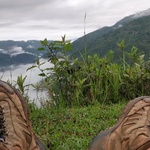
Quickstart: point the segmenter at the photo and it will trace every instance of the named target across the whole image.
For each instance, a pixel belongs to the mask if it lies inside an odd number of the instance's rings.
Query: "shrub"
[[[42,65],[46,62],[42,63],[38,59],[35,65],[29,68],[30,69],[37,67],[39,68],[41,72],[39,75],[43,77],[43,81],[44,85],[47,89],[51,98],[50,103],[59,106],[66,106],[70,107],[74,105],[79,106],[87,105],[98,101],[102,103],[114,103],[118,102],[123,99],[131,99],[137,96],[146,95],[150,95],[150,78],[149,63],[144,61],[144,55],[137,52],[137,48],[135,47],[132,48],[130,53],[126,53],[124,49],[124,42],[121,42],[119,45],[122,51],[122,63],[117,63],[113,62],[113,51],[110,51],[105,57],[101,58],[96,54],[94,56],[90,56],[82,57],[82,60],[70,58],[68,54],[68,51],[72,50],[70,41],[66,41],[64,36],[61,41],[49,41],[46,39],[41,41],[42,47],[37,50],[46,50],[47,52],[46,59],[47,57],[47,62],[52,63],[54,67],[51,68],[49,67],[42,69]],[[131,61],[129,64],[125,61],[127,56]]]

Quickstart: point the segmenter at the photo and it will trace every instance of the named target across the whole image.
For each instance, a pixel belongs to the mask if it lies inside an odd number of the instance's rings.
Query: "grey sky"
[[[104,26],[109,26],[114,24],[118,21],[124,17],[150,8],[150,4],[149,0],[129,0],[131,1],[123,0],[64,0],[12,0],[0,0],[0,40],[27,40],[34,39],[43,40],[44,38],[53,39],[60,39],[65,33],[68,39],[75,39],[81,36],[83,36],[84,32],[84,16],[86,12],[85,28],[86,26],[86,33],[88,33]]]

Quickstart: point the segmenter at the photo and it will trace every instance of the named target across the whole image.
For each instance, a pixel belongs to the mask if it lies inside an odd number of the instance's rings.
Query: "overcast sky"
[[[88,33],[104,26],[111,26],[124,17],[150,8],[150,1],[148,0],[89,0],[0,0],[0,40],[29,40],[31,39],[42,40],[45,38],[57,40],[62,38],[60,37],[66,34],[67,39],[75,39],[84,35],[84,17],[86,12],[85,26],[86,33]]]

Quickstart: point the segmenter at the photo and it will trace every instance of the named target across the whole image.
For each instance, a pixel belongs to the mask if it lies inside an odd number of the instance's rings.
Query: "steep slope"
[[[85,47],[86,49],[86,53],[90,55],[92,55],[95,53],[99,54],[100,56],[104,56],[109,50],[113,50],[115,52],[115,56],[121,55],[117,45],[120,41],[124,40],[125,42],[125,51],[130,51],[133,45],[137,47],[138,47],[139,51],[145,53],[145,59],[148,59],[150,56],[150,49],[149,51],[150,43],[150,18],[149,13],[150,15],[150,9],[149,9],[145,11],[137,14],[126,17],[115,24],[114,26],[110,27],[105,27],[88,34],[85,36],[78,39],[72,43],[73,49],[75,50],[73,54],[74,57],[80,57],[79,50],[83,55]]]

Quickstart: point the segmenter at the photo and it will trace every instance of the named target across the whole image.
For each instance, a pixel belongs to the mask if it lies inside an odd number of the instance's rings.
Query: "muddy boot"
[[[90,144],[88,150],[150,150],[150,96],[144,96],[135,99],[129,102],[117,122],[113,127],[105,131],[99,133],[93,140]]]
[[[40,141],[33,131],[31,125],[29,118],[29,112],[26,101],[24,99],[18,90],[17,90],[10,85],[2,81],[0,81],[0,150],[46,150],[46,149],[42,143]]]

